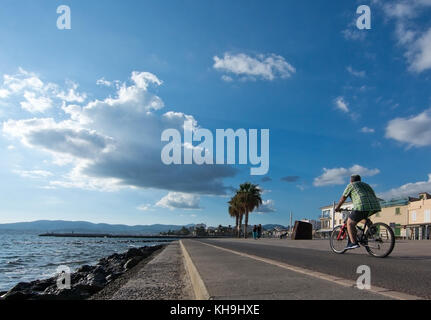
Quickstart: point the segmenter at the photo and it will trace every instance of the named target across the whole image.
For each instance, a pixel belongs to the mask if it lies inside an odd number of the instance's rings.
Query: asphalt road
[[[320,250],[305,248],[298,248],[290,246],[280,245],[280,242],[257,241],[229,239],[222,240],[197,240],[225,248],[257,256],[282,262],[295,266],[356,281],[359,275],[356,272],[358,266],[363,265],[369,266],[371,270],[371,285],[385,288],[422,297],[422,298],[431,299],[431,257],[429,253],[431,250],[431,242],[426,246],[427,254],[403,255],[405,256],[396,255],[381,259],[372,257],[366,254],[356,254],[348,253],[341,255],[334,254],[328,250]]]

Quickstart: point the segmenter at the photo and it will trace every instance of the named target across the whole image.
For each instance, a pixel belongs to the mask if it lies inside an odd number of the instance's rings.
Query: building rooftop
[[[382,207],[383,208],[395,206],[399,206],[408,205],[409,201],[411,201],[409,197],[405,197],[407,198],[402,198],[387,200],[382,200],[380,203]]]
[[[331,205],[324,206],[319,209],[329,209],[333,208],[333,204],[329,204]],[[352,201],[350,200],[346,201],[345,201],[344,205],[347,205],[352,203]],[[335,202],[336,205],[338,202]]]

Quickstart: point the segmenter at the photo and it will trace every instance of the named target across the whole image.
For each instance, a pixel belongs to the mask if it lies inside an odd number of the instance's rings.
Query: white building
[[[344,221],[342,212],[335,212],[334,210],[337,204],[335,202],[331,205],[325,206],[320,208],[321,210],[321,214],[320,218],[321,226],[317,232],[324,236],[324,237],[330,234],[335,226],[342,225]],[[345,202],[341,208],[344,209],[353,209],[353,202]]]

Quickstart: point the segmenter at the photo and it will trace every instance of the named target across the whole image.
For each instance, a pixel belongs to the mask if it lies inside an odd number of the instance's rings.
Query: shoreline
[[[233,236],[189,236],[171,235],[173,236],[167,235],[153,235],[155,236],[147,235],[118,234],[86,233],[45,233],[37,235],[40,237],[63,237],[67,238],[71,237],[84,238],[127,238],[150,239],[162,239],[156,241],[160,242],[173,241],[183,239],[203,239],[207,238],[209,239],[226,238],[230,238]]]
[[[71,284],[71,289],[59,289],[57,286],[57,275],[46,279],[39,279],[29,282],[21,282],[17,284],[9,290],[0,292],[0,301],[17,300],[82,300],[91,299],[93,296],[116,283],[122,283],[130,277],[126,276],[137,267],[144,265],[150,261],[165,248],[169,244],[162,244],[153,246],[146,246],[138,248],[132,248],[120,254],[116,253],[100,259],[96,265],[83,265],[70,274]]]

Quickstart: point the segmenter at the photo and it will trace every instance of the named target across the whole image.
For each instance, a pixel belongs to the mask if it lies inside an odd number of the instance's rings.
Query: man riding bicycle
[[[349,250],[359,248],[359,244],[357,242],[357,233],[356,226],[360,221],[365,220],[377,212],[381,211],[381,208],[379,200],[375,194],[374,190],[367,184],[361,181],[361,177],[358,175],[352,175],[351,178],[350,183],[346,188],[335,210],[337,212],[341,212],[341,207],[348,197],[352,198],[353,205],[353,209],[347,221],[347,226],[349,237],[348,246],[344,249]]]

